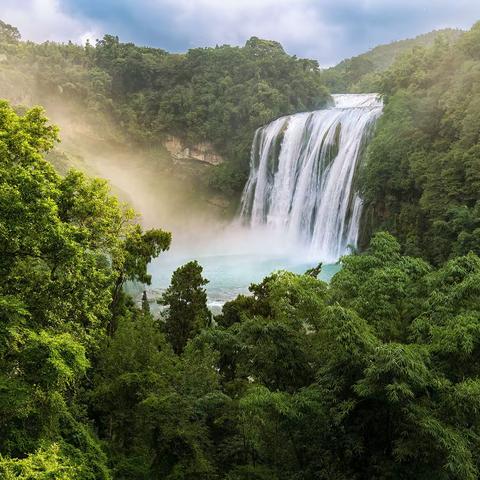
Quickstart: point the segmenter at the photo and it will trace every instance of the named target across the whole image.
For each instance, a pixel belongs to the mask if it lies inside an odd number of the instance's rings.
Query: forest
[[[210,172],[204,182],[208,187],[231,196],[240,194],[248,174],[248,160],[252,136],[258,127],[279,116],[322,107],[329,101],[330,96],[318,71],[318,62],[289,56],[278,43],[251,37],[243,47],[219,46],[212,48],[194,48],[183,54],[170,54],[164,50],[121,43],[118,37],[107,34],[94,45],[88,44],[84,47],[73,44],[23,42],[16,27],[0,24],[0,94],[15,104],[38,104],[50,111],[62,110],[62,115],[74,118],[77,123],[85,123],[90,130],[103,132],[103,141],[119,143],[122,148],[130,144],[136,149],[161,150],[168,135],[178,136],[187,145],[208,140],[227,161]]]
[[[480,255],[480,89],[480,57],[478,47],[480,43],[480,23],[476,23],[470,31],[463,35],[453,45],[440,36],[430,49],[418,48],[406,53],[372,84],[371,88],[381,90],[385,100],[385,109],[368,152],[360,183],[365,205],[365,243],[373,230],[387,230],[397,237],[405,253],[424,257],[437,266],[454,257],[473,252]]]
[[[342,268],[328,284],[318,279],[321,265],[300,275],[281,270],[250,286],[250,292],[226,303],[215,318],[208,308],[203,267],[194,260],[177,269],[159,301],[163,315],[152,314],[148,297],[138,304],[124,291],[127,281],[149,285],[148,263],[171,247],[172,236],[162,229],[142,229],[135,211],[112,195],[108,183],[75,170],[57,172],[48,155],[59,142],[59,129],[48,120],[48,108],[59,94],[85,107],[86,116],[100,122],[115,117],[129,142],[148,142],[167,133],[190,136],[185,141],[210,140],[229,160],[211,182],[226,182],[225,192],[240,191],[245,179],[245,160],[255,127],[284,114],[321,107],[330,102],[328,80],[315,62],[291,57],[275,42],[251,38],[244,47],[194,49],[183,55],[121,43],[111,35],[92,45],[22,42],[16,28],[2,22],[0,32],[0,76],[8,80],[14,101],[0,101],[0,477],[9,480],[352,480],[359,479],[476,480],[480,469],[480,22],[467,33],[437,36],[432,45],[408,48],[389,66],[364,78],[365,88],[382,94],[385,106],[359,172],[359,188],[365,203],[360,250],[341,259]],[[47,107],[24,108],[22,94],[33,85],[40,85],[36,98]]]

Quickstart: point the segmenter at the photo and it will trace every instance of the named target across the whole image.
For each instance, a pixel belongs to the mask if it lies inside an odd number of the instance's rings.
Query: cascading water
[[[252,146],[250,175],[243,194],[240,214],[241,220],[252,228],[266,228],[272,237],[281,238],[297,249],[300,245],[312,257],[328,263],[335,262],[348,251],[349,244],[355,246],[357,242],[362,203],[354,187],[355,174],[362,151],[369,134],[384,106],[377,94],[346,94],[333,96],[334,106],[328,109],[282,117],[257,130]]]
[[[149,267],[153,282],[149,297],[154,297],[169,286],[172,271],[191,260],[198,260],[204,268],[204,274],[210,281],[206,287],[210,306],[217,312],[219,307],[239,294],[248,294],[248,285],[259,282],[273,271],[280,269],[301,273],[312,267],[320,260],[325,263],[319,278],[328,281],[340,267],[334,264],[340,256],[348,252],[348,244],[356,245],[362,204],[356,192],[355,175],[362,152],[375,121],[382,112],[382,104],[377,95],[334,95],[335,104],[332,108],[309,113],[303,113],[281,118],[258,130],[252,146],[251,171],[243,196],[239,221],[234,222],[226,228],[214,230],[209,225],[208,234],[203,240],[198,234],[185,238],[183,245],[175,244],[174,248],[154,261]]]

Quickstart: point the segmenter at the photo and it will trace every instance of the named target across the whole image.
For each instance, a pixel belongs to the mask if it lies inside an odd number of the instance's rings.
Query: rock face
[[[223,163],[223,159],[220,155],[216,153],[212,145],[208,142],[202,142],[189,147],[184,146],[180,139],[172,136],[165,142],[165,147],[174,159],[175,160],[184,161],[193,160],[203,162],[212,165],[218,165]]]
[[[230,200],[222,196],[218,195],[215,195],[208,198],[207,202],[212,205],[221,209],[224,210],[230,207],[231,203]]]

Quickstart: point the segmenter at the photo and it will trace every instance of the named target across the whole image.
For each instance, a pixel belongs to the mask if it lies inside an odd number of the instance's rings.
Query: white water
[[[169,284],[172,272],[188,261],[196,259],[204,268],[204,276],[210,281],[206,287],[210,306],[215,312],[226,301],[241,293],[248,293],[249,284],[259,282],[272,271],[283,269],[300,273],[324,261],[320,278],[328,281],[341,267],[335,264],[350,244],[356,245],[362,203],[354,189],[355,172],[362,149],[371,127],[381,113],[382,105],[376,95],[335,95],[335,107],[310,113],[303,113],[281,118],[258,130],[252,148],[251,173],[242,198],[241,220],[220,229],[209,224],[208,233],[198,231],[193,238],[180,238],[174,235],[171,249],[153,261],[149,268],[152,278],[152,284],[148,291],[149,298],[156,299]]]
[[[335,105],[328,109],[282,117],[257,130],[252,148],[250,175],[243,194],[240,215],[242,222],[254,230],[260,228],[269,230],[272,245],[280,241],[298,255],[303,251],[304,257],[331,263],[335,262],[353,246],[357,244],[362,202],[354,188],[355,174],[362,151],[372,127],[382,111],[382,103],[377,94],[348,94],[333,96]]]

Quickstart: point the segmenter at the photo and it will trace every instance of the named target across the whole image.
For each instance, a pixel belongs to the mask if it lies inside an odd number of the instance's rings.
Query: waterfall
[[[381,114],[383,105],[377,94],[333,94],[334,106],[328,109],[282,117],[257,130],[252,144],[250,174],[242,196],[240,215],[241,221],[253,229],[266,227],[272,240],[281,238],[295,248],[308,252],[311,257],[332,264],[348,251],[348,247],[357,243],[362,202],[355,189],[355,174],[365,144],[376,120]]]

